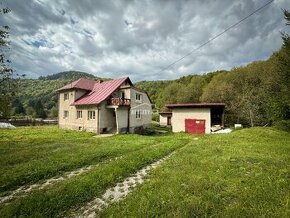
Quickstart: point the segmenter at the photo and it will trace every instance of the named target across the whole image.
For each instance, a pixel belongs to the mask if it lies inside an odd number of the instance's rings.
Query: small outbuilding
[[[172,132],[185,132],[193,134],[202,134],[209,133],[216,130],[224,127],[224,113],[225,103],[183,103],[181,104],[168,104],[164,105],[170,110],[166,111],[160,112],[160,125],[172,125]]]
[[[159,122],[160,126],[171,126],[172,111],[168,110],[164,111],[159,112]]]

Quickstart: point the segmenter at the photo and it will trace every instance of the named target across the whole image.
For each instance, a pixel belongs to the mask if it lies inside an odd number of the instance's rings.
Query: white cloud
[[[287,8],[286,0],[278,0],[243,23],[178,63],[161,73],[157,73],[174,61],[191,51],[245,16],[266,2],[252,0],[246,1],[232,1],[228,0],[218,1],[124,1],[77,1],[64,1],[34,0],[24,4],[22,0],[10,0],[7,4],[13,11],[4,20],[11,28],[11,57],[14,67],[18,73],[25,73],[30,77],[36,77],[66,70],[80,70],[104,77],[119,77],[127,75],[135,81],[143,80],[172,79],[189,74],[198,74],[211,71],[227,69],[256,60],[265,59],[281,46],[281,39],[279,31],[285,30],[284,22],[281,8]]]

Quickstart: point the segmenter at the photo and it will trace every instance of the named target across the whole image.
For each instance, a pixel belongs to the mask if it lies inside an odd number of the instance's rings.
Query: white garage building
[[[224,113],[225,103],[183,103],[181,104],[169,104],[165,105],[171,113],[167,112],[166,113],[160,112],[160,121],[164,122],[166,116],[167,126],[170,122],[173,132],[187,132],[193,134],[201,134],[210,133],[213,126],[217,126],[224,127]]]

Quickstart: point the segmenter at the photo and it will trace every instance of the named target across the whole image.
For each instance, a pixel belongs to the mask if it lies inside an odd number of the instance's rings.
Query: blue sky
[[[267,2],[263,0],[233,0],[159,1],[148,0],[140,1],[125,1],[62,0],[58,1],[50,0],[32,0],[28,1],[18,0],[4,0],[2,4],[11,7],[12,12],[0,20],[1,24],[8,24],[11,29],[10,37],[11,43],[10,58],[12,62],[12,67],[20,74],[25,73],[28,78],[36,78],[62,71],[73,70],[88,72],[100,77],[107,77],[116,78],[126,76],[130,76],[134,82],[142,80],[151,80],[174,79],[184,75],[193,74],[201,74],[207,72],[231,68],[249,63],[253,61],[267,59],[272,53],[280,48],[282,43],[280,33],[287,30],[281,9],[290,7],[285,0],[277,0],[261,11],[230,31],[165,71],[157,73],[162,69],[189,52]]]

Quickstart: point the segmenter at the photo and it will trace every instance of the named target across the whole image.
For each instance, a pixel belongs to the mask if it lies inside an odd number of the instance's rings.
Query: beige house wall
[[[131,89],[130,87],[126,87],[128,88],[123,88],[119,89],[112,94],[114,98],[115,97],[119,97],[120,99],[121,95],[121,91],[122,93],[123,91],[125,96],[123,96],[127,99],[130,99],[131,95],[130,97]]]
[[[67,90],[69,91],[60,92],[59,95],[59,127],[64,128],[76,130],[84,130],[92,132],[98,132],[98,108],[95,106],[88,106],[84,107],[80,106],[76,107],[74,106],[70,106],[74,101],[75,97],[79,98],[79,93],[74,90]],[[88,117],[88,111],[95,111],[95,119],[93,120],[89,120]],[[82,111],[82,118],[77,118],[77,112],[78,110]],[[69,94],[69,98],[68,100],[64,100],[64,96],[65,92]],[[70,115],[66,118],[64,118],[64,111],[68,111]]]
[[[105,127],[107,130],[108,131],[112,131],[110,130],[116,129],[116,118],[114,114],[115,109],[113,108],[109,108],[111,109],[106,108],[106,102],[103,102],[100,106],[99,116],[100,118],[99,122],[100,126],[100,132],[102,133]]]
[[[210,113],[210,108],[173,108],[172,111],[172,131],[174,132],[178,132],[185,131],[185,119],[200,119],[205,120],[205,133],[210,133],[211,122]]]
[[[59,127],[64,128],[78,130],[84,130],[97,133],[101,133],[105,130],[108,131],[115,130],[119,132],[119,133],[126,132],[128,127],[128,114],[129,116],[129,123],[130,127],[129,131],[134,132],[135,127],[145,127],[150,126],[152,118],[152,108],[151,103],[146,93],[138,90],[133,87],[128,87],[117,90],[113,93],[113,97],[121,97],[121,92],[125,92],[125,98],[131,99],[131,106],[120,106],[112,107],[108,108],[107,102],[105,101],[98,106],[71,106],[72,103],[86,93],[86,91],[80,90],[67,90],[59,92]],[[92,111],[91,110],[95,111],[95,120],[88,120],[88,111]],[[141,94],[141,101],[136,101],[136,93]],[[78,110],[82,111],[82,118],[77,118],[77,112]],[[141,118],[136,118],[136,111],[141,111]],[[69,94],[69,99],[64,101],[64,96],[65,92]],[[64,111],[68,111],[70,115],[66,118],[64,118]],[[116,110],[116,116],[114,111]]]
[[[146,93],[139,91],[133,88],[131,88],[130,91],[131,106],[130,113],[130,132],[133,132],[136,127],[148,127],[151,125],[152,119],[152,105]],[[136,111],[140,111],[141,113],[141,118],[136,118]],[[141,101],[137,101],[136,98],[136,94],[140,94],[141,96]]]
[[[128,109],[130,110],[129,113],[129,123],[130,129],[128,130],[132,133],[133,133],[135,128],[138,127],[146,127],[150,126],[152,119],[152,106],[147,94],[134,88],[135,87],[125,87],[127,88],[122,88],[118,90],[113,93],[113,96],[120,97],[121,97],[121,92],[124,92],[125,98],[130,99],[131,103],[130,108],[125,106],[120,106],[115,110],[117,110],[118,126],[118,130],[119,132],[123,132],[127,130],[128,126]],[[136,118],[136,110],[140,111],[141,113],[141,118]],[[136,101],[136,93],[141,95],[141,101]]]
[[[116,109],[117,122],[118,133],[122,133],[127,132],[128,126],[128,113],[129,107],[120,107]]]

